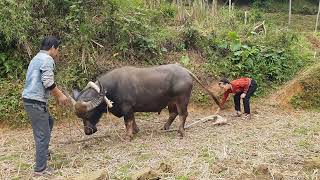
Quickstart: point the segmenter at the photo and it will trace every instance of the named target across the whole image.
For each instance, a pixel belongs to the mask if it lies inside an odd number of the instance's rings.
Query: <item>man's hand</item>
[[[56,86],[51,92],[52,94],[55,98],[58,104],[62,106],[66,106],[69,102],[69,100]]]
[[[246,93],[242,93],[240,97],[242,98],[240,99],[244,99],[246,97]]]
[[[59,105],[64,106],[68,105],[69,103],[69,99],[63,94],[61,94],[57,99]]]

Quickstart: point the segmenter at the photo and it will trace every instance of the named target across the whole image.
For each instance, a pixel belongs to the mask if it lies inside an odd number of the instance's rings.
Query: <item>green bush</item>
[[[31,18],[29,9],[30,5],[28,1],[24,1],[20,2],[9,0],[1,0],[0,3],[0,34],[4,35],[6,41],[9,42],[13,40],[17,40],[20,42],[25,42],[27,39],[27,33],[30,28],[32,19]]]
[[[25,76],[23,76],[23,75],[25,71],[26,64],[21,60],[21,57],[14,56],[13,53],[0,53],[0,78],[13,78],[17,79]]]
[[[252,3],[253,7],[260,9],[260,11],[269,12],[288,12],[289,1],[277,0],[251,0],[251,5]],[[317,7],[318,3],[317,1],[297,0],[292,2],[292,8],[291,10],[293,14],[316,15],[314,14],[317,14]]]
[[[161,9],[160,7],[160,12],[161,12],[163,17],[166,18],[170,19],[169,20],[173,18],[175,18],[176,13],[176,9],[172,6],[168,4],[162,4]]]
[[[268,8],[272,7],[272,0],[251,0],[252,3],[254,7],[259,8],[263,8],[270,9]]]
[[[23,104],[21,99],[23,86],[21,82],[17,81],[10,81],[2,79],[0,79],[0,90],[1,88],[0,95],[0,124],[4,123],[9,124],[13,126],[24,126],[28,122],[27,117],[23,109]]]
[[[211,69],[213,69],[214,73],[220,74],[222,76],[232,78],[246,77],[250,77],[254,79],[258,82],[259,86],[259,91],[260,93],[268,89],[267,86],[274,86],[286,81],[291,78],[303,65],[303,61],[297,56],[293,56],[289,49],[284,48],[276,49],[275,48],[258,45],[250,45],[241,43],[237,33],[231,31],[228,36],[228,41],[223,41],[215,47],[223,50],[229,55],[226,58],[220,59],[215,56],[213,58],[209,57],[209,65],[207,65],[207,69],[212,72]]]

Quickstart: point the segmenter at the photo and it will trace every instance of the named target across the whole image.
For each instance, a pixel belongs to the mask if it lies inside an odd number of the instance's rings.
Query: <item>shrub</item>
[[[258,45],[250,45],[241,43],[238,36],[235,32],[230,32],[228,38],[230,39],[226,42],[222,42],[224,43],[216,46],[220,49],[223,49],[228,52],[228,56],[220,60],[212,61],[208,63],[212,65],[207,66],[209,72],[211,68],[216,69],[217,73],[223,76],[231,78],[250,77],[258,81],[259,87],[259,91],[260,93],[267,89],[267,86],[271,85],[273,86],[283,82],[293,77],[293,76],[299,69],[303,65],[303,61],[299,57],[293,56],[289,49],[281,48],[283,49],[276,49],[269,47]]]
[[[0,78],[13,78],[17,79],[25,76],[23,76],[23,75],[25,71],[26,64],[20,59],[22,58],[17,56],[12,53],[8,53],[8,52],[6,53],[0,53]]]
[[[22,83],[18,81],[10,81],[2,79],[0,79],[0,90],[1,88],[0,95],[0,123],[4,123],[9,124],[13,126],[22,126],[26,124],[28,122],[27,117],[24,111],[23,110],[23,104],[21,98],[22,91],[23,87]]]

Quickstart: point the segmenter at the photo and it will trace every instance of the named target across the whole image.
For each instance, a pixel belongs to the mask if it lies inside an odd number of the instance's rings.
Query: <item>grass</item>
[[[294,129],[293,133],[294,131],[294,134],[299,135],[308,135],[308,132],[311,130],[308,128],[303,126],[301,127]]]
[[[5,161],[3,162],[8,161],[16,161],[19,157],[19,155],[17,154],[12,154],[8,155],[5,156],[1,157],[0,156],[0,161]]]
[[[122,165],[121,164],[117,171],[118,177],[116,178],[124,179],[128,180],[131,179],[128,175],[130,174],[130,170],[134,167],[134,164],[131,162],[127,163],[126,163]]]
[[[293,13],[291,21],[292,20],[290,27],[288,25],[288,14],[286,13],[267,13],[264,15],[267,23],[271,26],[279,27],[283,28],[288,27],[293,30],[299,32],[304,33],[309,32],[313,32],[315,28],[316,16],[314,15],[304,15],[294,14]]]
[[[60,169],[64,167],[68,167],[70,164],[69,158],[68,158],[66,154],[62,153],[58,153],[60,154],[55,154],[52,159],[49,163],[49,166],[50,164],[53,168],[57,169]]]
[[[202,151],[199,156],[199,158],[200,158],[205,162],[209,164],[210,167],[213,163],[214,163],[216,159],[216,155],[215,155],[214,151],[213,151],[208,147],[203,149],[202,150]]]
[[[306,149],[309,149],[311,146],[310,140],[306,139],[302,140],[301,139],[298,143],[299,146]]]
[[[84,141],[75,141],[89,138],[78,131],[78,126],[81,126],[81,122],[69,120],[73,123],[70,127],[60,123],[56,124],[53,133],[51,144],[53,151],[53,160],[49,161],[49,165],[54,166],[58,172],[54,175],[60,179],[101,169],[107,171],[113,179],[130,179],[132,174],[147,167],[156,168],[162,163],[169,164],[172,168],[172,172],[159,174],[167,179],[215,179],[219,178],[230,179],[240,176],[243,171],[253,175],[252,167],[263,163],[268,165],[272,172],[279,172],[287,179],[298,178],[302,179],[313,174],[307,170],[302,170],[303,164],[295,163],[317,155],[315,150],[319,147],[318,142],[319,134],[312,133],[320,127],[318,121],[320,114],[316,112],[285,113],[271,106],[262,106],[259,102],[259,106],[255,105],[255,111],[259,112],[252,121],[245,121],[230,118],[231,110],[223,111],[221,115],[229,120],[229,125],[217,127],[211,126],[210,122],[198,125],[186,131],[186,138],[180,139],[176,132],[166,133],[159,131],[168,115],[165,111],[161,115],[151,114],[150,118],[155,117],[160,120],[160,124],[153,121],[146,121],[136,117],[137,124],[141,130],[132,142],[124,142],[120,137],[124,136],[124,123],[116,123],[119,119],[112,117],[99,123],[98,132],[89,139]],[[25,130],[13,130],[1,132],[0,145],[10,136],[10,141],[7,146],[0,146],[0,179],[11,179],[15,177],[26,178],[32,170],[34,149],[32,133],[28,133],[30,129]],[[211,115],[209,107],[203,106],[201,107],[191,107],[187,123],[193,122],[195,118]],[[220,173],[211,170],[214,164],[221,165],[227,169]],[[29,149],[20,153],[15,152],[16,149]],[[173,123],[172,128],[178,126],[178,119]],[[18,176],[16,172],[20,165],[20,172]]]
[[[155,156],[151,153],[143,153],[139,155],[138,155],[136,159],[138,161],[146,161],[153,158]]]
[[[182,175],[175,178],[177,180],[189,180],[190,178],[189,177],[185,175]]]

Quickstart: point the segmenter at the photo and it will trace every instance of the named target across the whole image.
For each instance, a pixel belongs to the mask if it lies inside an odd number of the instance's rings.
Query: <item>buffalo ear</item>
[[[80,92],[78,90],[74,89],[72,91],[72,95],[75,100],[77,100],[78,96],[79,98]]]

